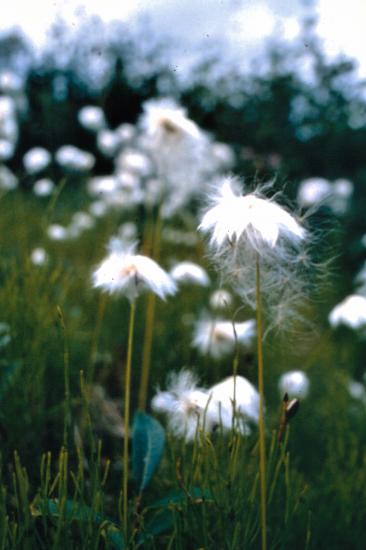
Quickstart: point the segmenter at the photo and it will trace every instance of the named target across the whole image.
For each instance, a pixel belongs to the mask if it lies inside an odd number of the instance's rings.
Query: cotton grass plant
[[[94,288],[99,288],[103,291],[113,295],[125,296],[130,301],[130,317],[129,321],[127,355],[124,398],[124,441],[123,464],[123,524],[126,537],[128,532],[128,489],[129,455],[128,451],[129,441],[130,409],[130,399],[133,343],[136,304],[136,300],[143,290],[147,290],[157,295],[162,299],[174,294],[176,290],[175,282],[157,263],[145,256],[135,254],[137,244],[127,246],[123,243],[119,243],[114,240],[109,254],[94,272],[92,277]]]
[[[306,232],[296,218],[276,202],[267,198],[258,190],[242,195],[240,183],[236,178],[226,177],[217,186],[212,193],[210,207],[203,216],[198,229],[209,235],[210,253],[215,265],[219,267],[224,282],[232,284],[244,303],[256,310],[259,405],[259,454],[262,549],[267,549],[267,493],[264,404],[263,326],[262,309],[263,305],[268,308],[270,317],[276,322],[275,316],[279,306],[283,309],[283,300],[296,298],[302,285],[297,276],[297,262],[307,236]]]

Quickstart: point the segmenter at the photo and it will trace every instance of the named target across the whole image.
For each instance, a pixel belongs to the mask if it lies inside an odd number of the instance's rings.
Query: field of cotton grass
[[[147,99],[137,121],[109,128],[102,108],[89,104],[78,110],[78,122],[114,169],[104,175],[96,174],[94,153],[66,144],[52,152],[36,144],[26,152],[17,171],[10,164],[17,148],[20,92],[9,73],[0,77],[0,226],[1,251],[0,320],[0,435],[1,439],[0,548],[206,548],[362,548],[366,515],[365,388],[362,359],[366,326],[365,268],[355,274],[352,289],[342,279],[339,243],[343,224],[357,198],[353,183],[341,174],[332,180],[314,176],[292,185],[291,201],[279,178],[259,182],[236,170],[235,150],[200,128],[176,99],[161,97]]]

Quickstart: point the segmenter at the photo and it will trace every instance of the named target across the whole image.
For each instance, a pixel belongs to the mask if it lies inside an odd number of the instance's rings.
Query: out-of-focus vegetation
[[[148,36],[140,44],[117,25],[106,39],[97,21],[69,43],[63,29],[57,27],[47,49],[37,58],[21,36],[12,35],[0,38],[1,65],[19,75],[23,85],[12,93],[17,106],[18,137],[14,154],[3,162],[20,181],[15,190],[2,189],[0,200],[0,321],[5,323],[11,340],[0,342],[0,430],[1,444],[0,548],[258,548],[260,543],[258,496],[257,430],[246,438],[237,433],[198,434],[195,443],[187,443],[167,433],[162,462],[149,451],[151,433],[158,439],[162,437],[151,415],[136,415],[131,444],[135,479],[130,479],[129,542],[125,541],[122,525],[122,394],[127,347],[129,303],[123,298],[102,298],[91,285],[91,272],[104,255],[106,243],[124,224],[132,222],[144,253],[153,253],[150,234],[158,224],[158,205],[138,204],[111,209],[75,238],[53,240],[47,231],[51,224],[70,225],[74,212],[86,212],[93,201],[86,189],[90,178],[114,173],[115,157],[101,153],[96,134],[83,128],[78,119],[79,109],[90,104],[103,108],[109,130],[124,124],[137,125],[145,100],[169,95],[187,108],[190,117],[216,140],[229,144],[235,154],[231,172],[243,175],[249,185],[272,179],[294,203],[301,180],[312,177],[352,180],[354,192],[346,212],[337,218],[325,202],[309,219],[309,230],[317,231],[315,261],[324,264],[331,255],[332,260],[313,292],[306,330],[291,335],[270,334],[266,342],[265,381],[268,465],[268,539],[270,548],[362,548],[366,509],[366,399],[363,385],[365,340],[363,332],[343,327],[330,329],[327,317],[333,306],[355,290],[354,278],[365,257],[364,232],[366,120],[364,85],[353,79],[354,63],[349,60],[328,61],[309,27],[304,29],[304,42],[292,47],[274,43],[264,60],[269,70],[244,75],[238,70],[215,76],[220,59],[204,60],[183,83],[164,61],[164,45],[147,50]],[[149,387],[149,400],[158,384],[164,388],[167,372],[192,367],[206,388],[231,374],[234,355],[214,360],[191,347],[193,322],[209,309],[209,294],[219,286],[219,278],[210,268],[202,239],[196,233],[196,215],[202,205],[197,198],[163,222],[159,260],[166,269],[179,260],[198,261],[210,273],[211,287],[185,287],[171,300],[156,303]],[[86,172],[65,171],[54,159],[40,174],[57,184],[49,197],[39,197],[33,191],[38,176],[24,169],[23,155],[34,146],[46,148],[52,155],[65,143],[93,153],[97,162]],[[312,386],[280,447],[276,438],[281,407],[277,384],[280,374],[294,368],[306,371]],[[133,359],[132,411],[136,411],[149,297],[138,300]],[[239,373],[256,384],[255,352],[239,350]],[[47,260],[38,262],[31,258],[35,247],[46,248]],[[307,58],[308,73],[295,70],[295,59]],[[140,492],[143,464],[152,466],[145,486]],[[349,392],[349,382],[359,382],[359,397]],[[236,297],[227,317],[232,319],[241,302]]]

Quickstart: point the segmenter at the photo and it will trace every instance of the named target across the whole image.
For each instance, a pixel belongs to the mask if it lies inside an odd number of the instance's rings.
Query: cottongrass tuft
[[[239,323],[234,323],[219,319],[208,319],[200,319],[195,325],[192,346],[198,350],[203,355],[208,355],[215,359],[219,359],[224,356],[234,352],[236,343],[249,347],[252,345],[256,334],[256,326],[254,320],[250,320]]]
[[[101,289],[109,294],[124,295],[133,303],[143,290],[148,290],[154,293],[163,299],[170,295],[174,295],[177,289],[176,284],[167,272],[166,272],[153,260],[145,256],[136,254],[137,244],[126,244],[121,241],[113,240],[110,247],[110,251],[108,255],[93,273],[92,278],[93,286]]]
[[[188,370],[183,370],[178,373],[169,373],[166,391],[158,391],[152,400],[151,405],[154,412],[167,414],[168,429],[175,437],[182,438],[188,442],[194,441],[198,431],[208,434],[221,427],[225,431],[230,431],[233,427],[243,435],[249,435],[251,431],[251,424],[257,424],[259,415],[259,396],[255,387],[244,377],[238,376],[234,382],[234,377],[230,377],[208,389],[198,386],[198,379],[195,374]]]
[[[304,303],[307,295],[308,276],[313,266],[308,250],[309,235],[298,219],[274,200],[277,196],[271,199],[265,197],[264,192],[270,188],[271,184],[260,187],[250,193],[242,194],[242,186],[239,180],[233,177],[225,177],[214,187],[210,201],[210,207],[203,216],[198,229],[209,236],[210,255],[225,284],[231,284],[244,303],[256,309],[256,267],[259,260],[261,277],[261,295],[265,313],[271,327],[287,328],[294,318],[302,318],[297,308],[299,303]]]

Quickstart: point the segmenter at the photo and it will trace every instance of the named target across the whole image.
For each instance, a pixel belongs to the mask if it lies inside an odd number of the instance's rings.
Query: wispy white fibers
[[[164,300],[166,296],[175,294],[176,290],[176,285],[172,278],[153,260],[145,256],[135,254],[137,244],[127,245],[121,242],[119,247],[113,240],[113,246],[108,255],[93,273],[92,277],[94,288],[100,288],[110,294],[117,294],[126,296],[132,303],[138,297],[143,290],[149,290],[157,295]]]
[[[187,442],[194,441],[198,431],[208,434],[221,427],[222,431],[230,431],[233,426],[244,435],[249,435],[251,423],[257,424],[259,411],[259,397],[256,389],[245,377],[237,376],[234,389],[234,378],[230,377],[208,389],[199,386],[197,377],[190,370],[183,370],[178,373],[172,373],[168,376],[167,391],[158,391],[151,402],[152,409],[167,416],[168,429],[175,437],[184,438]],[[234,390],[235,392],[235,410],[234,407]]]
[[[144,105],[144,111],[138,123],[142,133],[141,143],[153,160],[157,176],[164,184],[161,199],[163,203],[162,215],[168,217],[187,204],[192,198],[202,192],[202,188],[206,181],[203,175],[207,173],[211,167],[209,160],[210,156],[210,142],[206,134],[188,117],[185,109],[169,98],[148,100]]]
[[[210,282],[207,272],[200,266],[192,262],[181,262],[174,265],[170,272],[170,274],[177,284],[196,284],[200,286],[208,286]]]
[[[231,284],[246,304],[254,308],[256,300],[256,262],[260,261],[261,281],[261,293],[263,304],[271,319],[271,325],[280,325],[295,312],[294,303],[299,302],[303,296],[305,284],[304,273],[309,266],[308,254],[305,248],[307,241],[307,233],[298,220],[277,202],[264,196],[260,188],[250,193],[242,193],[242,185],[238,179],[226,176],[213,188],[208,209],[203,216],[198,229],[209,236],[209,245],[212,258],[223,278],[223,282]]]
[[[226,355],[234,352],[236,342],[247,347],[251,347],[256,334],[255,320],[250,320],[239,323],[234,323],[218,319],[201,319],[195,324],[192,346],[196,348],[202,355],[208,355],[213,358],[218,359]]]

